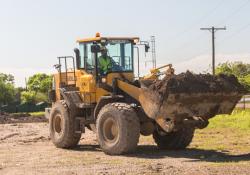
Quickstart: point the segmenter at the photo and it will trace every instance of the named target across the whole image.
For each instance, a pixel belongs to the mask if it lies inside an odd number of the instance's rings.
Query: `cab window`
[[[79,65],[80,69],[82,69],[84,68],[84,57],[85,53],[84,44],[80,44],[79,46],[80,56],[80,67]]]
[[[91,45],[93,44],[89,43],[87,44],[86,45],[86,53],[87,51],[86,56],[86,66],[87,70],[90,70],[94,69],[95,65],[95,62],[93,53],[91,51]]]
[[[79,47],[80,53],[80,68],[84,68],[87,69],[85,70],[90,70],[94,69],[95,66],[93,53],[91,51],[91,47],[92,43],[80,43]],[[85,67],[84,62],[85,59],[86,61],[86,68]]]
[[[112,71],[116,72],[117,71],[133,71],[133,59],[132,54],[133,56],[132,49],[132,43],[128,41],[117,41],[113,40],[115,41],[111,41],[107,44],[108,54],[112,59]]]
[[[112,58],[112,67],[111,72],[122,72],[133,71],[133,45],[131,41],[121,40],[111,40],[106,43],[105,47],[107,48],[108,52],[108,56]],[[94,70],[95,66],[95,62],[94,53],[91,52],[91,47],[92,43],[80,43],[79,49],[80,51],[80,68],[83,68],[87,70]],[[101,55],[101,53],[98,53],[98,59]],[[84,60],[86,61],[86,65],[84,65]]]

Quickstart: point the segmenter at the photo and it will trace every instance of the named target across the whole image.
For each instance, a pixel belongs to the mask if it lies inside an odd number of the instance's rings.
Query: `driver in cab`
[[[99,64],[99,68],[102,75],[106,75],[108,72],[109,71],[112,69],[112,59],[109,55],[108,57],[107,51],[108,52],[106,47],[102,46],[104,47],[101,47],[101,56],[99,56],[98,60]]]

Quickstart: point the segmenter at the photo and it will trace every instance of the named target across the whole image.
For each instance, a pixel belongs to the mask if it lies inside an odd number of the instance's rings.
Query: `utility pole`
[[[215,32],[219,30],[226,30],[226,27],[222,28],[215,28],[214,26],[210,28],[199,28],[202,30],[207,30],[211,32],[212,34],[212,74],[215,75]]]

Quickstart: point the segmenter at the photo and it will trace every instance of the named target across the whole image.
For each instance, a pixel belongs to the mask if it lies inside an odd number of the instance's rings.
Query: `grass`
[[[237,109],[236,111],[235,109],[231,115],[219,115],[209,120],[210,124],[209,124],[208,128],[230,128],[237,129],[250,130],[250,109],[244,110]]]
[[[41,112],[30,112],[29,114],[32,116],[36,117],[37,116],[41,116],[45,115],[45,112],[43,111],[39,111]]]
[[[242,154],[250,152],[250,110],[236,110],[230,115],[219,115],[211,119],[209,124],[207,128],[200,130],[196,130],[194,139],[190,147],[201,149],[210,150],[223,151],[227,151],[231,154]]]
[[[250,110],[242,110],[238,109],[233,111],[232,115],[218,115],[211,119],[210,119],[208,127],[204,129],[196,129],[194,137],[189,147],[192,150],[186,150],[188,151],[195,150],[189,154],[204,162],[208,162],[207,166],[233,166],[235,165],[243,167],[249,165],[249,160],[250,146]],[[141,144],[150,144],[154,143],[151,135],[146,137],[140,137]]]

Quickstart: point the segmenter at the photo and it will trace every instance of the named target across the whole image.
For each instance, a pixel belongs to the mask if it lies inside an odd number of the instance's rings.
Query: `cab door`
[[[91,47],[92,43],[80,43],[79,49],[80,53],[80,66],[79,66],[82,73],[82,74],[80,77],[80,78],[78,86],[80,90],[81,95],[84,102],[85,103],[96,103],[96,84],[95,68],[96,66],[94,56],[92,52],[91,51]]]

